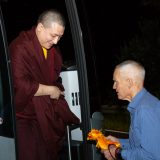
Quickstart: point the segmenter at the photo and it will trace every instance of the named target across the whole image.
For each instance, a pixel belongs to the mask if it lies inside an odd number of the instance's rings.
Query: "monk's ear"
[[[42,23],[38,23],[37,25],[37,29],[39,32],[43,30],[41,29],[44,29],[44,27]]]

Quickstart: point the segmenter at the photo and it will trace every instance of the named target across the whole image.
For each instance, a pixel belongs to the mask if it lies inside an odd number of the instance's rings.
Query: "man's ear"
[[[129,89],[133,86],[133,80],[129,78],[128,77],[127,81]]]

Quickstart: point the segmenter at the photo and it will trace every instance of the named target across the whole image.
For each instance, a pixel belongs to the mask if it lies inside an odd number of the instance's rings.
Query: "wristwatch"
[[[122,160],[121,151],[123,150],[119,147],[115,150],[115,154],[116,160]]]

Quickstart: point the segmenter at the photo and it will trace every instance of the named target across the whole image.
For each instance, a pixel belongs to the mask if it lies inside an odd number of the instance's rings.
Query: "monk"
[[[21,32],[18,37],[13,40],[9,46],[10,55],[11,61],[11,66],[13,78],[14,90],[14,98],[16,117],[16,122],[18,146],[18,156],[19,160],[59,160],[59,152],[61,149],[64,141],[65,131],[66,125],[74,124],[78,124],[79,120],[71,111],[64,97],[64,89],[62,85],[59,80],[59,76],[61,71],[62,63],[62,58],[59,50],[56,45],[63,35],[65,28],[65,22],[64,18],[60,12],[56,10],[52,9],[43,12],[38,18],[37,25],[32,27],[30,30]]]

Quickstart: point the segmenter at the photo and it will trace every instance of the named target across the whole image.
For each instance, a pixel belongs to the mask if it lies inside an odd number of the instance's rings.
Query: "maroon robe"
[[[35,33],[35,28],[33,28],[29,31],[21,32],[19,36],[11,43],[9,47],[10,51],[11,63],[13,77],[14,91],[14,97],[16,116],[16,123],[18,139],[18,148],[19,160],[58,160],[58,154],[63,144],[66,125],[79,123],[79,119],[72,113],[68,106],[68,105],[63,96],[60,97],[59,100],[54,100],[47,96],[34,96],[38,89],[39,84],[50,85],[54,85],[58,86],[62,90],[64,90],[62,84],[57,82],[61,69],[62,64],[62,60],[58,51],[54,46],[50,49],[46,60],[44,57],[43,50],[39,43],[39,42]]]

